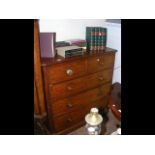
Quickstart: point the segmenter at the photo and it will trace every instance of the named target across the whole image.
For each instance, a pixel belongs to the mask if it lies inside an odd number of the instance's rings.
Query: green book
[[[98,37],[99,39],[98,38],[99,46],[99,50],[101,50],[101,40],[102,36],[101,31],[101,27],[99,27]]]
[[[107,38],[107,29],[103,27],[86,27],[86,36],[87,48],[89,51],[104,50],[106,46]]]
[[[101,35],[102,33],[101,38],[101,50],[104,50],[106,46],[107,38],[107,29],[102,27],[101,30]]]
[[[88,51],[92,51],[93,49],[93,41],[94,43],[93,39],[94,41],[93,37],[92,32],[93,34],[93,27],[86,27],[86,37],[87,47]]]
[[[94,41],[94,49],[96,52],[97,48],[97,27],[94,27],[93,35]]]

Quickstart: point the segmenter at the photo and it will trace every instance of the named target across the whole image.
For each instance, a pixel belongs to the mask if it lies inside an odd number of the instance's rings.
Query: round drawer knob
[[[73,72],[71,69],[67,69],[66,73],[68,73],[66,74],[70,76],[74,73]]]
[[[69,87],[68,85],[67,90],[71,91],[73,89],[70,85]]]
[[[72,108],[74,106],[72,104],[68,103],[67,106],[68,108]]]
[[[98,58],[95,60],[98,62],[100,62],[100,59]]]
[[[72,122],[72,119],[70,118],[67,119],[68,122]]]
[[[97,78],[101,81],[103,81],[105,79],[102,77]]]

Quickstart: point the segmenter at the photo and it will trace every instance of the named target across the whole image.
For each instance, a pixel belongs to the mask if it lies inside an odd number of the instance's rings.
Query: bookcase
[[[107,107],[109,95],[112,83],[113,70],[116,50],[111,48],[107,48],[103,51],[91,52],[87,51],[84,55],[80,56],[72,57],[68,58],[64,58],[60,56],[56,56],[55,58],[42,58],[41,63],[43,74],[43,78],[45,97],[46,108],[48,116],[48,123],[51,134],[66,134],[80,127],[85,124],[85,115],[89,112],[92,107],[96,107],[101,110]]]

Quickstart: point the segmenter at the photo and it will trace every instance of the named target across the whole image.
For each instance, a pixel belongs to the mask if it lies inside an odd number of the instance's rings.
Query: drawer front
[[[102,97],[104,98],[99,99],[94,102],[91,103],[86,106],[88,107],[85,107],[80,110],[72,112],[70,112],[64,115],[58,116],[60,117],[55,117],[54,120],[54,127],[56,132],[61,131],[61,130],[69,128],[76,124],[85,120],[85,115],[89,113],[91,108],[96,107],[100,109],[100,108],[104,108],[107,104],[108,103],[107,101],[107,97]]]
[[[75,94],[86,89],[85,78],[79,78],[77,79],[65,82],[58,84],[49,85],[49,92],[51,99],[52,100],[54,101],[59,99],[62,98],[67,97],[71,95]]]
[[[99,100],[101,101],[105,95],[106,97],[108,93],[109,93],[111,84],[107,84],[97,88],[93,89],[83,93],[81,93],[75,96],[63,99],[64,100],[59,100],[55,102],[51,103],[52,109],[52,116],[55,117],[66,114],[66,113],[76,111],[80,111],[85,108],[87,108],[90,104],[95,105]]]
[[[111,82],[112,78],[112,74],[113,70],[111,69],[104,69],[106,70],[93,74],[89,75],[86,79],[86,86],[88,89],[91,88],[101,85],[108,82]]]
[[[66,114],[67,115],[63,115],[59,117],[56,117],[53,122],[54,122],[54,128],[56,132],[58,132],[64,129],[66,129],[78,123],[82,122],[85,118],[85,116],[88,111],[89,110],[85,110],[84,108],[84,110],[80,112],[78,111]]]
[[[102,56],[97,56],[89,58],[87,63],[87,67],[88,73],[92,73],[95,72],[108,68],[113,68],[114,59],[114,55],[112,54],[105,54]]]
[[[71,81],[58,84],[53,84],[49,85],[49,92],[51,99],[51,100],[55,101],[62,98],[70,96],[85,90],[98,86],[111,81],[112,74],[112,70],[108,69],[105,70],[85,77],[76,79]]]
[[[86,69],[85,60],[78,60],[74,62],[68,62],[57,65],[55,65],[47,67],[47,73],[48,83],[51,84],[64,81],[73,79],[74,78],[84,75],[86,73]]]

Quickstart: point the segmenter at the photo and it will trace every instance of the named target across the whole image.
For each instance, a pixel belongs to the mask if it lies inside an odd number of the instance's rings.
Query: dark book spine
[[[101,50],[101,45],[102,47],[101,41],[102,37],[101,32],[101,27],[99,27],[99,35],[98,33],[99,39],[99,50]]]
[[[99,51],[100,46],[100,42],[99,31],[99,27],[97,27],[96,38],[97,36],[97,51]]]
[[[86,27],[86,35],[87,49],[90,50],[88,51],[93,50],[93,45],[92,47],[93,44],[92,31],[93,28],[91,27]]]
[[[96,52],[97,48],[97,27],[94,27],[94,31],[93,35],[94,39],[94,49]]]
[[[94,29],[95,28],[91,27],[90,40],[90,50],[93,51],[94,49],[94,39],[93,32],[94,34]]]
[[[104,50],[106,46],[107,36],[107,29],[105,28],[101,28],[101,50]]]

